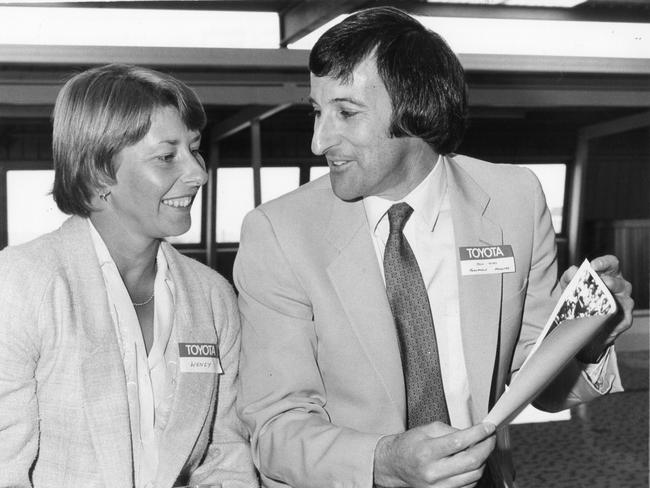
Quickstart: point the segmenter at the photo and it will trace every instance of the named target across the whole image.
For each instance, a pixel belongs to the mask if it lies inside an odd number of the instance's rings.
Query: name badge
[[[179,361],[180,371],[186,373],[205,373],[222,374],[223,372],[219,359],[217,345],[210,343],[179,343]]]
[[[514,257],[511,245],[502,245],[500,246],[459,247],[459,252],[460,256],[461,272],[463,276],[473,275],[510,273],[515,271]]]

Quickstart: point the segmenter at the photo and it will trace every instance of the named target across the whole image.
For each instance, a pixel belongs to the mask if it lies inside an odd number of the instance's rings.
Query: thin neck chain
[[[135,307],[139,307],[144,306],[151,302],[153,300],[155,292],[153,293],[152,293],[150,297],[148,297],[145,301],[141,302],[132,302],[132,305]]]

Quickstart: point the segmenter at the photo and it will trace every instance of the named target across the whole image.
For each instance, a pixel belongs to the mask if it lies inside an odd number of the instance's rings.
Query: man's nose
[[[327,150],[336,145],[338,141],[338,138],[336,130],[332,123],[322,116],[315,120],[311,146],[312,152],[316,155],[321,155],[327,152]]]

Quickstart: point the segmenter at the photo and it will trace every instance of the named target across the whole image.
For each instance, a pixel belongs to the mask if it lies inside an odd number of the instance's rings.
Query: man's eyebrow
[[[157,144],[162,145],[162,144],[175,145],[179,145],[179,141],[176,139],[162,139],[158,141]]]
[[[350,103],[360,107],[366,107],[366,104],[359,100],[354,98],[348,97],[339,97],[328,100],[329,103],[339,103],[343,102],[346,103]],[[318,105],[318,103],[311,97],[309,97],[309,102],[313,105]]]
[[[339,97],[331,100],[330,101],[334,103],[341,103],[339,102],[351,103],[360,107],[364,107],[367,105],[366,104],[359,100],[354,98],[348,97]]]

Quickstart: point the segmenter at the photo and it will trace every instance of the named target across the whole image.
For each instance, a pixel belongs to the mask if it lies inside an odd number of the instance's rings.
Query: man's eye
[[[358,113],[356,112],[349,111],[343,110],[341,110],[340,113],[341,116],[346,119],[354,116]]]
[[[168,153],[166,154],[165,154],[158,156],[158,159],[165,162],[170,162],[174,159],[175,155],[175,153]]]
[[[320,116],[320,110],[314,109],[307,114],[312,118],[316,118]]]

